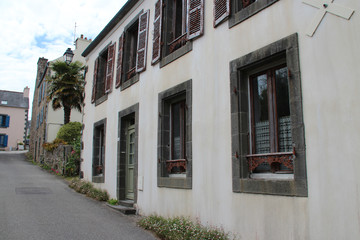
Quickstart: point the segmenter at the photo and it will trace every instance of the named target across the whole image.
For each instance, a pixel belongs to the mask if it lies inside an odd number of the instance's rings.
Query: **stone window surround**
[[[302,109],[301,79],[300,72],[299,55],[298,38],[297,33],[291,35],[241,57],[230,62],[231,119],[232,139],[232,145],[233,191],[240,193],[252,193],[278,195],[303,197],[307,197],[306,157],[305,150],[305,146],[304,127]],[[296,157],[294,161],[294,180],[249,179],[249,174],[246,156],[249,150],[248,134],[249,130],[248,81],[246,72],[280,58],[285,59],[289,72],[289,91],[292,128],[292,135],[296,153]]]
[[[105,135],[104,139],[105,143],[104,144],[106,150],[106,118],[103,119],[94,123],[93,132],[93,148],[92,161],[92,165],[93,165],[95,158],[95,133],[98,127],[99,128],[102,124],[104,128],[104,135]],[[104,161],[103,172],[103,176],[95,176],[93,175],[94,173],[93,166],[92,168],[92,182],[97,183],[104,183],[105,169],[105,163]],[[105,157],[105,152],[104,155]]]
[[[191,189],[192,187],[192,118],[192,79],[186,81],[160,93],[159,94],[159,101],[158,105],[159,110],[158,133],[158,170],[157,177],[158,187],[178,188],[183,189]],[[168,146],[164,145],[164,139],[170,139],[168,132],[165,127],[169,128],[169,120],[169,116],[164,115],[165,108],[169,108],[169,104],[165,104],[175,98],[179,97],[180,95],[184,95],[186,103],[187,110],[186,121],[186,158],[187,162],[186,177],[184,178],[174,178],[166,176],[166,166],[165,161],[169,159],[169,150]]]
[[[138,202],[137,201],[137,190],[138,168],[138,139],[139,117],[139,103],[131,106],[123,110],[118,113],[118,136],[119,140],[117,146],[117,179],[117,196],[119,200],[125,200],[125,177],[126,177],[125,173],[126,169],[125,170],[126,162],[126,139],[125,132],[127,127],[125,123],[128,120],[129,116],[134,115],[135,121],[135,137],[134,170],[134,203]]]
[[[229,28],[230,28],[242,22],[266,8],[279,0],[258,0],[256,1],[245,8],[240,10],[241,11],[236,12],[235,7],[231,7],[231,14],[229,20]],[[235,1],[237,0],[230,0],[231,6],[235,6]]]

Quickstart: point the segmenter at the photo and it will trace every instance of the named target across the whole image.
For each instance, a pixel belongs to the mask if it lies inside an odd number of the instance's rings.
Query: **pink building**
[[[25,87],[23,92],[17,92],[2,90],[0,90],[0,150],[4,150],[9,151],[18,149],[21,143],[25,144],[26,137],[28,116],[29,102],[29,88]]]

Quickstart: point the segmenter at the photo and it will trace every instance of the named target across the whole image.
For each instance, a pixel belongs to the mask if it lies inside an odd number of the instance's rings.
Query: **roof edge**
[[[104,28],[89,45],[84,51],[81,55],[84,57],[88,56],[90,53],[105,37],[117,24],[140,0],[128,0],[118,12],[110,21]]]

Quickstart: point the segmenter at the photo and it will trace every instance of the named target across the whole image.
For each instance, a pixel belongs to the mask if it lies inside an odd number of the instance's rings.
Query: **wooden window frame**
[[[123,80],[123,84],[128,81],[132,78],[137,74],[136,69],[136,57],[137,53],[138,31],[138,26],[139,24],[138,17],[136,17],[129,27],[125,30],[125,43],[124,53],[123,68],[122,72],[124,73]]]
[[[188,41],[187,37],[186,24],[186,4],[187,0],[168,0],[165,6],[164,17],[164,22],[163,26],[164,26],[163,32],[164,40],[164,47],[162,52],[164,53],[163,57],[171,54],[177,50],[183,47]],[[179,11],[181,11],[182,18],[181,21],[181,28],[182,32],[178,37],[176,34],[176,30],[179,24],[176,17],[177,17]],[[177,8],[177,1],[181,1],[182,9]]]
[[[1,117],[0,128],[8,128],[10,124],[10,116],[6,114],[0,114]]]
[[[275,75],[275,70],[286,67],[286,64],[281,64],[270,68],[264,71],[258,72],[254,74],[249,77],[250,93],[250,98],[251,120],[251,153],[256,155],[255,142],[255,124],[254,99],[254,95],[253,91],[254,91],[253,85],[256,77],[261,75],[266,74],[267,78],[267,85],[270,86],[267,91],[268,101],[269,126],[270,142],[270,153],[274,153],[279,152],[279,146],[278,125],[277,112],[276,87],[275,78],[274,73]]]
[[[232,141],[233,192],[244,193],[267,194],[288,196],[307,197],[306,155],[304,123],[302,109],[301,80],[299,56],[298,35],[295,33],[266,46],[241,57],[230,62],[231,119]],[[293,145],[296,149],[295,158],[293,161],[293,178],[289,179],[283,179],[277,178],[273,179],[255,179],[251,177],[251,172],[249,169],[251,162],[248,158],[251,146],[249,141],[250,124],[249,87],[249,72],[268,64],[271,65],[278,61],[285,61],[288,70],[289,95],[291,126],[291,132]],[[271,153],[266,156],[277,158],[277,153]]]
[[[0,139],[1,139],[0,143],[1,143],[0,147],[3,148],[7,147],[8,145],[8,135],[6,134],[0,134]]]
[[[99,121],[95,123],[94,122],[93,135],[93,148],[92,169],[92,182],[97,183],[104,183],[105,175],[105,163],[106,153],[105,155],[106,149],[106,118],[104,119]],[[102,148],[101,150],[102,142],[104,147],[102,151]],[[101,173],[97,173],[97,171],[101,171]],[[101,165],[100,163],[100,159],[102,160]]]
[[[171,134],[171,160],[178,160],[180,159],[185,160],[186,156],[186,107],[186,103],[185,99],[182,99],[171,104],[171,110],[170,108],[171,114],[171,121],[170,119],[171,124],[170,128]],[[174,157],[175,153],[174,146],[174,119],[174,105],[176,104],[180,104],[180,108],[179,112],[180,114],[180,135],[181,143],[180,157],[181,158],[177,159]]]
[[[116,88],[121,87],[121,91],[124,90],[139,81],[139,77],[140,73],[146,70],[147,47],[147,43],[149,27],[149,18],[150,12],[149,10],[145,11],[141,10],[137,16],[128,23],[119,39],[118,60],[117,65]]]

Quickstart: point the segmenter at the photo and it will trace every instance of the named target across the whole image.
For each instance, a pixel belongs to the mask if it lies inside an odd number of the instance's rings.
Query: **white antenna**
[[[77,26],[75,21],[74,34],[74,44],[75,46],[76,36],[76,28]]]

